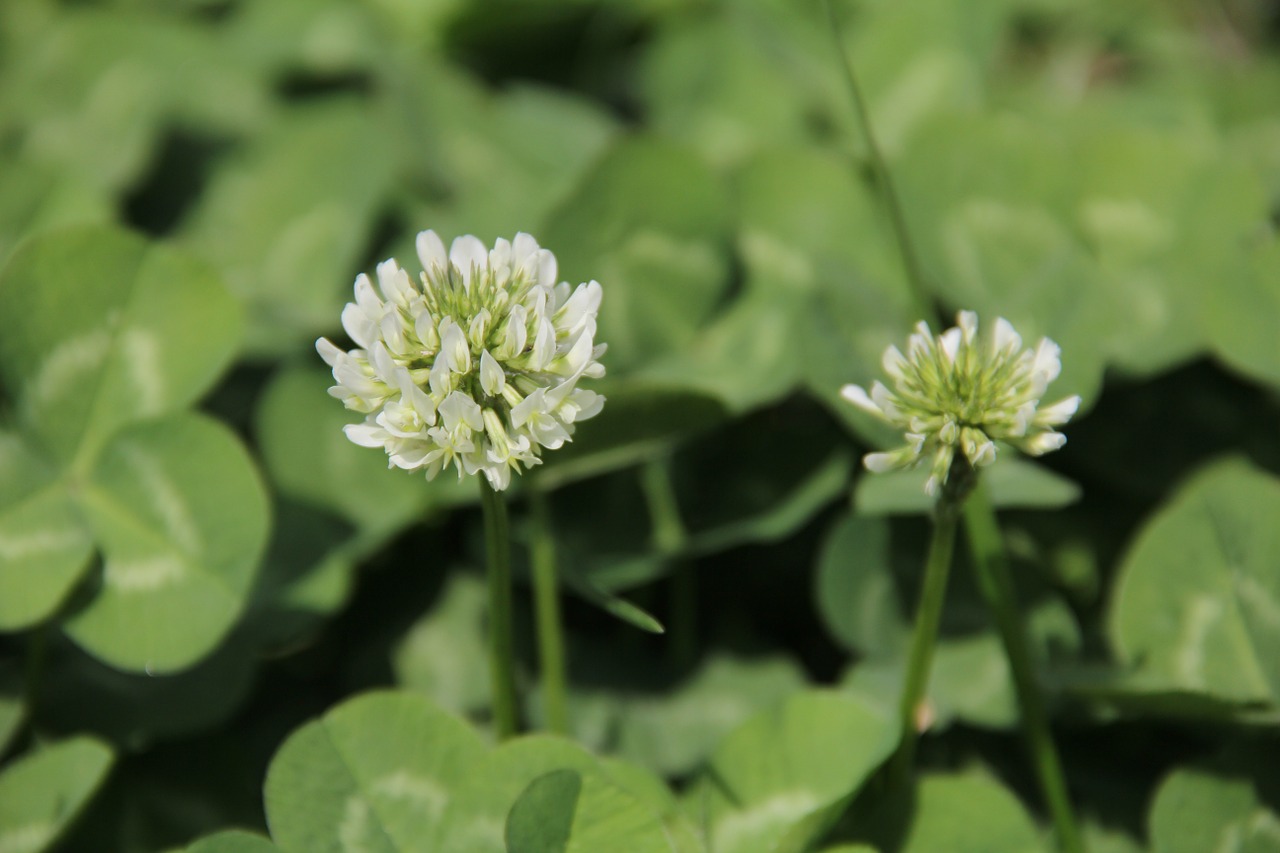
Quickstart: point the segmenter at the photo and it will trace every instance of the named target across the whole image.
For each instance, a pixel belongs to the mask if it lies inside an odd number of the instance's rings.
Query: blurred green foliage
[[[919,475],[868,479],[854,460],[892,438],[837,397],[840,384],[874,379],[880,354],[917,320],[819,2],[774,0],[4,0],[0,23],[0,850],[258,852],[271,850],[1022,851],[1046,849],[1043,812],[1023,761],[1007,666],[968,572],[956,571],[929,696],[934,712],[915,804],[881,802],[866,780],[897,739],[892,721],[927,525]],[[1280,850],[1275,734],[1280,717],[1280,16],[1264,1],[845,0],[835,3],[938,308],[1007,316],[1029,340],[1048,334],[1064,349],[1055,395],[1085,398],[1065,449],[1042,462],[1004,458],[990,473],[1072,790],[1094,851]],[[349,444],[312,341],[334,335],[355,274],[394,254],[412,268],[412,235],[424,228],[491,239],[526,230],[557,254],[564,279],[602,281],[607,407],[533,475],[548,492],[568,600],[574,742],[537,735],[489,747],[476,485],[389,472],[381,455]],[[621,608],[620,591],[668,625],[665,637],[644,635],[596,607]],[[540,721],[531,630],[519,625],[530,722]],[[518,541],[528,538],[520,487],[512,495]]]

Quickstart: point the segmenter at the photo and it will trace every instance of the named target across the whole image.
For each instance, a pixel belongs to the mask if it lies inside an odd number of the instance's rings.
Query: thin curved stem
[[[1049,810],[1060,849],[1066,853],[1083,853],[1085,847],[1070,800],[1059,756],[1053,740],[1043,699],[1036,678],[1030,646],[1016,603],[1016,593],[1005,556],[1001,537],[991,503],[984,491],[979,491],[964,509],[968,538],[978,584],[997,625],[1009,664],[1021,712],[1022,727],[1041,790]]]
[[[486,542],[487,580],[489,607],[490,668],[494,725],[498,740],[504,740],[516,734],[518,716],[514,672],[514,660],[512,587],[510,561],[510,539],[508,513],[504,498],[491,487],[485,478],[480,477],[481,496]]]
[[[1000,632],[1022,710],[1022,727],[1029,746],[1042,792],[1051,813],[1060,849],[1067,853],[1083,853],[1085,846],[1069,800],[1061,765],[1049,729],[1046,711],[1035,678],[1029,651],[990,498],[980,488],[965,501],[964,517],[979,583]],[[919,317],[936,322],[941,319],[934,308],[911,235],[888,166],[877,141],[857,76],[843,43],[832,0],[823,0],[834,40],[857,117],[895,235],[905,274]],[[904,720],[909,724],[899,756],[914,747],[913,720],[906,720],[906,697],[904,693]]]
[[[892,779],[905,779],[913,762],[919,728],[918,723],[937,639],[953,553],[959,507],[951,500],[945,497],[938,501],[932,536],[926,562],[903,690],[899,705],[899,715],[901,726],[901,743],[893,762]]]
[[[697,651],[698,616],[697,612],[698,584],[693,564],[681,554],[689,538],[679,513],[679,504],[671,474],[669,457],[664,456],[648,460],[641,469],[641,485],[651,520],[653,544],[660,555],[669,561],[671,573],[670,580],[669,621],[671,641],[669,648],[672,663],[679,668],[693,664]]]
[[[559,734],[569,734],[567,702],[567,669],[565,645],[559,598],[555,543],[545,495],[531,476],[528,490],[532,521],[530,551],[540,672],[547,730]]]
[[[859,126],[864,137],[877,186],[880,191],[889,216],[910,291],[918,315],[923,318],[936,319],[923,272],[888,165],[874,132],[865,100],[852,63],[841,37],[840,25],[831,0],[823,0],[837,54],[840,60]]]

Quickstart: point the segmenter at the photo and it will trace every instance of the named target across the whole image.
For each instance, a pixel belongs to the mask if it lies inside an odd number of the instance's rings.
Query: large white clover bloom
[[[385,448],[391,466],[409,470],[423,469],[430,480],[452,463],[461,476],[482,472],[495,490],[508,488],[511,473],[540,463],[541,449],[557,449],[570,439],[576,423],[598,414],[605,398],[576,386],[581,378],[605,375],[599,360],[607,347],[594,341],[602,289],[595,280],[572,289],[567,282],[557,283],[556,257],[523,232],[510,241],[500,238],[490,250],[473,235],[455,238],[447,254],[442,240],[430,229],[417,235],[416,249],[424,271],[415,283],[393,258],[377,265],[377,287],[362,273],[355,281],[355,300],[342,311],[342,326],[359,348],[346,353],[324,337],[315,345],[338,383],[329,391],[350,409],[368,414],[363,423],[346,426],[346,435],[360,446]]]
[[[869,470],[877,472],[914,467],[929,458],[932,472],[925,485],[926,494],[936,495],[946,480],[958,450],[974,469],[991,464],[997,456],[996,442],[1004,442],[1036,457],[1061,447],[1067,439],[1051,428],[1065,423],[1077,410],[1081,398],[1075,395],[1043,408],[1038,405],[1050,382],[1060,374],[1060,348],[1046,337],[1033,349],[1023,349],[1021,338],[1006,319],[997,318],[991,334],[979,339],[976,313],[961,310],[955,326],[935,338],[926,323],[920,322],[910,337],[906,357],[892,344],[885,352],[881,364],[895,384],[892,391],[876,380],[869,392],[854,384],[841,388],[842,398],[905,432],[906,444],[891,451],[866,454],[863,462]]]

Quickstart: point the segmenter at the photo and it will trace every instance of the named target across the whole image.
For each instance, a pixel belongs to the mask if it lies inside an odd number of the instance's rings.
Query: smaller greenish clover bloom
[[[1006,319],[997,319],[990,334],[979,339],[977,315],[963,310],[957,316],[957,325],[935,338],[926,322],[919,322],[908,343],[906,356],[892,344],[884,353],[881,366],[894,382],[894,391],[876,380],[868,392],[858,385],[845,385],[840,392],[845,400],[905,432],[906,444],[894,450],[866,454],[863,464],[873,472],[912,468],[929,458],[932,470],[924,491],[935,497],[947,480],[958,451],[975,470],[993,463],[999,441],[1037,457],[1065,445],[1065,436],[1052,428],[1067,422],[1077,409],[1081,398],[1073,396],[1040,408],[1040,399],[1061,370],[1059,346],[1045,337],[1034,349],[1023,349],[1021,338]]]
[[[604,397],[577,386],[579,379],[603,377],[605,370],[598,360],[607,347],[594,341],[602,290],[596,280],[572,287],[557,280],[557,259],[525,232],[510,240],[498,239],[491,250],[473,235],[457,237],[448,251],[433,230],[418,233],[415,247],[424,270],[416,283],[394,258],[377,265],[377,289],[365,273],[355,279],[355,302],[345,305],[342,326],[359,348],[346,352],[323,337],[315,345],[338,383],[328,390],[350,409],[367,414],[364,422],[345,427],[346,436],[358,445],[385,449],[391,467],[423,471],[430,480],[452,464],[462,476],[481,472],[496,491],[509,487],[511,474],[541,463],[541,450],[558,448],[571,439],[576,423],[594,416],[603,407]]]

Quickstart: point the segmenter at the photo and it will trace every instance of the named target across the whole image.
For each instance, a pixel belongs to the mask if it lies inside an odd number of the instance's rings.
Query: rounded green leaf
[[[893,751],[899,740],[898,725],[892,714],[854,696],[816,690],[797,694],[779,708],[763,712],[732,732],[716,751],[698,786],[690,793],[689,806],[696,821],[705,820],[717,853],[740,851],[803,851],[827,829],[865,780]]]
[[[900,613],[901,606],[891,570],[890,524],[883,518],[843,517],[830,529],[819,557],[814,590],[815,603],[830,634],[843,646],[866,656],[880,657],[899,653],[906,648],[909,631]]]
[[[241,310],[206,266],[175,250],[114,227],[81,227],[40,235],[19,248],[0,275],[0,316],[12,319],[0,341],[0,379],[15,397],[19,425],[61,463],[87,470],[94,454],[115,430],[127,423],[181,408],[199,398],[224,369],[234,351],[240,335]]]
[[[598,339],[609,345],[608,369],[626,369],[691,341],[720,298],[728,281],[729,207],[727,193],[707,164],[686,148],[655,138],[628,138],[610,148],[576,190],[549,219],[544,244],[557,254],[562,277],[575,282],[596,279],[605,287]]]
[[[1280,816],[1261,799],[1253,781],[1246,777],[1223,775],[1195,769],[1179,769],[1168,775],[1158,787],[1148,820],[1153,853],[1199,853],[1203,851],[1237,851],[1241,853],[1266,853],[1280,849]]]
[[[353,444],[342,431],[345,425],[363,420],[325,392],[334,380],[319,364],[313,368],[291,368],[278,373],[264,391],[257,411],[256,432],[268,473],[279,489],[289,496],[332,510],[373,535],[389,535],[421,516],[433,494],[462,493],[470,497],[474,491],[474,482],[464,490],[453,477],[444,476],[429,484],[422,475],[389,468],[385,453]]]
[[[507,853],[593,853],[605,850],[626,850],[630,853],[673,853],[677,850],[657,815],[635,796],[609,782],[598,773],[584,773],[571,769],[560,769],[539,777],[529,784],[515,802],[507,816],[506,833]]]
[[[1280,525],[1280,481],[1237,458],[1216,463],[1193,478],[1144,526],[1123,562],[1117,582],[1110,622],[1111,636],[1122,659],[1138,667],[1151,688],[1202,693],[1233,701],[1273,701],[1280,696]]]
[[[338,327],[343,302],[351,298],[351,287],[375,223],[376,212],[391,184],[394,161],[390,136],[369,130],[375,118],[366,104],[345,99],[328,99],[290,110],[222,165],[185,224],[182,236],[187,245],[222,271],[230,288],[250,304],[248,344],[255,352],[279,353],[311,341],[317,335]]]
[[[622,756],[668,776],[681,776],[689,773],[709,756],[726,731],[744,722],[756,712],[778,703],[805,686],[804,672],[786,657],[753,658],[749,660],[718,656],[712,658],[673,690],[654,696],[628,694],[621,704],[617,728],[617,752]]]
[[[1275,317],[1280,316],[1280,239],[1271,233],[1261,238],[1256,237],[1246,244],[1245,255],[1227,287],[1204,288],[1202,313],[1212,346],[1229,365],[1280,388],[1280,348],[1277,344]]]
[[[118,668],[158,673],[184,669],[213,650],[241,613],[254,582],[268,532],[268,503],[259,475],[240,441],[224,426],[203,416],[183,414],[141,423],[120,432],[104,450],[79,500],[105,558],[98,594],[65,622],[69,636],[91,653]]]
[[[284,850],[297,852],[351,848],[373,851],[436,853],[442,817],[465,780],[475,773],[486,751],[479,735],[466,724],[419,695],[379,691],[351,699],[293,733],[278,751],[269,768],[264,790],[267,816],[274,840]]]
[[[906,839],[901,848],[902,853],[933,853],[943,850],[953,853],[1043,853],[1039,831],[1017,799],[1000,785],[979,776],[929,776],[920,781],[914,815]]]
[[[508,853],[563,853],[567,851],[583,786],[582,774],[570,769],[560,769],[543,775],[532,781],[513,805],[508,815],[505,833]]]
[[[114,757],[110,747],[92,738],[78,737],[56,743],[19,759],[0,770],[0,848],[8,853],[37,853],[45,849],[73,819],[103,781]]]
[[[17,435],[0,431],[0,630],[10,631],[30,627],[53,613],[88,567],[93,548],[91,535],[54,471],[42,462],[38,453]]]

